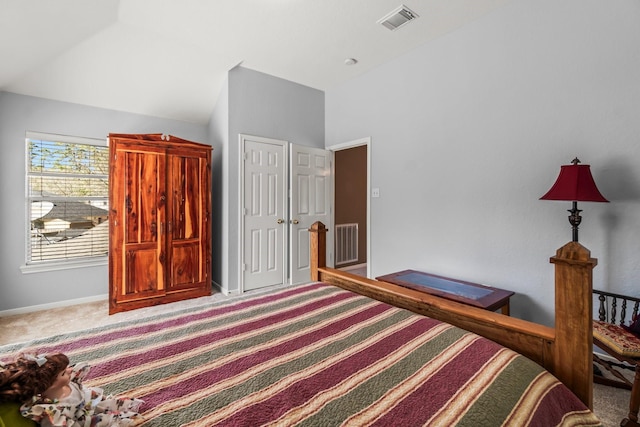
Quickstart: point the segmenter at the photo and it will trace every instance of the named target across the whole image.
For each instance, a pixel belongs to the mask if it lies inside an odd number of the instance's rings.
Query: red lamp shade
[[[544,200],[551,200],[572,201],[572,208],[570,211],[569,221],[572,226],[572,242],[578,242],[578,227],[583,219],[580,215],[581,210],[577,208],[577,201],[602,202],[608,202],[599,191],[591,174],[589,165],[581,165],[579,160],[575,158],[570,165],[565,165],[561,166],[561,171],[555,183],[549,191],[539,199]]]
[[[542,200],[583,201],[596,202],[609,202],[600,192],[597,187],[591,174],[589,165],[580,165],[578,159],[574,159],[571,165],[565,165],[561,166],[561,171],[555,183],[547,193],[540,198]]]

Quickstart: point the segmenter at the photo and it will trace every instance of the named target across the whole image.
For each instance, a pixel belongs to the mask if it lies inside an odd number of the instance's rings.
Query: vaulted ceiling
[[[229,70],[239,65],[321,90],[330,89],[420,45],[461,27],[510,0],[0,0],[0,90],[50,99],[199,123],[207,123]],[[393,32],[376,22],[403,3],[420,17]],[[357,59],[356,65],[345,65],[347,58]]]

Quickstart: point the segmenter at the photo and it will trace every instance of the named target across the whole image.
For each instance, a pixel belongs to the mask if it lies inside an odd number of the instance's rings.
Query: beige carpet
[[[196,298],[189,300],[108,315],[108,300],[17,315],[0,317],[0,345],[25,341],[36,338],[71,332],[114,323],[148,317],[160,313],[205,305],[210,302],[226,298],[222,293],[215,293],[211,296]]]
[[[211,296],[198,298],[186,301],[135,310],[108,316],[108,301],[103,301],[19,315],[0,317],[0,345],[26,341],[31,339],[75,331],[114,323],[127,320],[147,317],[159,313],[203,305],[226,298],[223,294],[217,293]],[[594,383],[594,411],[602,421],[605,427],[617,427],[628,412],[629,391],[601,385]]]

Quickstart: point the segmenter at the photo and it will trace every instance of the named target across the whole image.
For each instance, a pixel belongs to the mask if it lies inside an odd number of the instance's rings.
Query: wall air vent
[[[409,22],[419,17],[416,13],[412,11],[405,5],[402,5],[397,8],[388,14],[384,17],[377,21],[377,23],[382,25],[391,30],[395,30]]]

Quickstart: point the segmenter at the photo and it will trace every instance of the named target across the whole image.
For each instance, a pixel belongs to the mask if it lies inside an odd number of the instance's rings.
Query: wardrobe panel
[[[210,295],[211,243],[210,219],[211,215],[211,147],[171,136],[158,134],[130,135],[110,134],[110,146],[110,251],[109,255],[110,295],[110,313],[122,311],[206,295]]]

